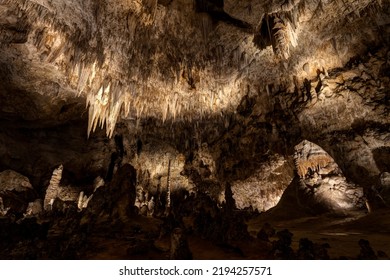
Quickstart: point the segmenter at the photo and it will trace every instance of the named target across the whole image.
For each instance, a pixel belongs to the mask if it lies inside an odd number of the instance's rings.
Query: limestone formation
[[[334,161],[322,148],[317,145],[306,140],[305,140],[298,144],[295,148],[295,152],[294,156],[295,164],[299,176],[304,179],[307,175],[309,176],[314,173],[321,174],[328,174],[333,172],[340,173],[340,171],[337,165]]]
[[[60,183],[62,176],[63,169],[63,165],[61,164],[58,168],[54,169],[54,170],[51,177],[49,185],[47,188],[44,201],[44,210],[47,211],[52,210],[52,206],[55,199],[57,198],[60,191]]]
[[[291,182],[293,177],[292,166],[290,162],[286,159],[277,155],[265,162],[261,167],[254,171],[252,175],[244,180],[238,180],[234,182],[232,188],[236,202],[236,206],[240,209],[251,206],[259,211],[266,211],[275,206],[279,201],[284,191]]]
[[[390,144],[389,90],[390,86],[390,0],[217,0],[0,0],[0,196],[3,202],[0,208],[0,258],[40,259],[65,258],[170,258],[168,236],[172,234],[172,258],[188,258],[190,249],[177,249],[188,234],[188,247],[197,246],[193,253],[193,258],[224,257],[231,259],[292,258],[337,258],[338,244],[326,253],[326,247],[302,237],[300,244],[286,230],[275,236],[270,228],[261,226],[268,222],[278,228],[284,225],[292,231],[319,235],[338,229],[344,235],[351,230],[389,242],[383,232],[388,231]],[[363,248],[362,258],[371,255],[364,241]],[[356,234],[349,234],[348,239],[358,241]],[[39,200],[44,204],[41,214]]]
[[[29,202],[28,206],[24,215],[24,217],[37,217],[42,213],[43,209],[42,200],[40,199],[36,199],[35,201]]]
[[[106,1],[73,1],[68,3],[44,1],[39,3],[27,0],[9,1],[1,2],[3,10],[7,11],[3,25],[2,42],[19,42],[28,45],[29,54],[35,63],[41,63],[56,68],[56,72],[63,77],[61,83],[65,82],[69,84],[75,96],[85,96],[89,117],[88,134],[98,127],[106,127],[107,136],[113,136],[116,122],[121,118],[148,116],[166,120],[200,119],[214,111],[233,110],[246,93],[240,91],[240,83],[245,81],[245,76],[253,76],[257,79],[273,78],[255,70],[260,64],[267,63],[271,68],[274,63],[273,51],[287,68],[297,71],[292,54],[300,52],[303,59],[314,55],[313,60],[320,60],[322,49],[326,48],[326,42],[321,39],[322,33],[334,32],[328,41],[334,42],[335,52],[321,65],[326,68],[333,67],[342,60],[343,47],[337,44],[343,37],[343,28],[335,29],[342,20],[348,21],[341,26],[347,27],[372,10],[382,11],[384,3],[372,0],[358,1],[335,1],[324,3],[314,0],[291,1],[280,6],[280,1],[271,1],[250,5],[256,12],[247,14],[247,3],[233,5],[232,1],[227,1],[222,13],[233,21],[220,21],[217,28],[211,28],[204,14],[193,8],[193,3],[177,0],[171,5],[166,6],[155,2],[151,5],[138,2],[129,4],[124,0],[113,6]],[[247,32],[254,30],[257,39],[247,38]],[[151,58],[152,63],[143,61],[143,55]],[[56,11],[61,11],[65,16],[56,18]],[[304,51],[311,42],[312,51]],[[22,31],[13,34],[12,27]],[[224,67],[228,67],[226,73],[219,70]],[[145,40],[150,47],[145,49]],[[178,26],[185,27],[185,33]],[[31,29],[31,36],[25,35]],[[224,32],[230,35],[224,39]],[[122,59],[124,54],[130,60]],[[101,7],[96,12],[95,5]],[[198,94],[192,96],[194,89]],[[376,19],[367,17],[371,22]],[[378,20],[377,24],[386,24]],[[105,21],[107,14],[110,20]],[[180,57],[186,58],[180,62]],[[155,81],[149,84],[149,79]],[[348,50],[353,51],[352,45]],[[263,50],[263,55],[258,55]]]
[[[133,213],[133,207],[135,203],[136,197],[136,170],[130,164],[126,164],[119,168],[117,172],[114,176],[109,187],[110,189],[110,199],[111,209],[103,209],[106,211],[111,211],[111,215],[114,217],[118,217],[120,221],[125,222]]]
[[[93,186],[94,186],[94,188],[93,192],[94,192],[99,188],[105,185],[105,182],[103,178],[99,176],[95,178]]]
[[[10,207],[5,208],[4,205],[2,197],[0,197],[0,214],[1,216],[5,216],[10,208]]]
[[[147,205],[148,209],[148,216],[153,216],[155,208],[155,206],[154,197],[152,196],[149,201]]]
[[[133,206],[134,207],[137,195],[136,191],[137,173],[134,167],[129,164],[122,165],[115,174],[111,182],[104,188],[100,187],[92,195],[85,212],[84,211],[85,222],[90,220],[94,221],[97,219],[103,219],[99,222],[108,222],[113,224],[122,223],[128,221],[132,215],[135,215]]]
[[[347,181],[340,169],[331,156],[320,147],[309,141],[305,140],[295,146],[295,151],[294,158],[297,172],[300,177],[301,187],[309,202],[310,207],[316,208],[320,210],[335,211],[351,210],[362,209],[363,205],[363,189]]]
[[[80,211],[85,208],[87,207],[89,200],[89,198],[86,194],[85,196],[83,191],[81,191],[79,195],[77,206],[79,210]],[[92,194],[90,197],[92,198]]]
[[[22,192],[27,190],[29,189],[33,189],[31,184],[28,178],[12,170],[6,170],[2,172],[0,172],[0,193],[10,191]]]
[[[6,170],[0,173],[0,183],[1,211],[4,215],[8,213],[11,213],[19,215],[23,215],[25,212],[29,202],[35,197],[35,192],[28,178],[15,171],[11,170]]]

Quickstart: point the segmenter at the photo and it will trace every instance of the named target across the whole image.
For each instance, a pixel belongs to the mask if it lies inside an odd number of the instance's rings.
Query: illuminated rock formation
[[[62,176],[63,169],[63,165],[61,165],[53,171],[49,186],[47,188],[44,201],[44,210],[48,211],[51,210],[55,199],[57,198],[60,192],[60,183]]]
[[[325,175],[331,173],[340,174],[340,171],[337,165],[331,157],[322,148],[317,145],[306,140],[305,140],[298,144],[295,148],[295,152],[294,156],[295,164],[299,177],[304,180],[308,177],[315,173],[320,175],[324,174]]]
[[[5,43],[23,43],[23,48],[2,48],[7,54],[3,61],[24,53],[31,60],[32,71],[39,73],[47,71],[53,82],[60,87],[60,94],[69,100],[73,91],[74,96],[85,96],[88,112],[88,134],[98,126],[105,127],[109,138],[113,135],[116,123],[121,118],[135,118],[154,117],[163,121],[170,120],[201,120],[209,115],[234,109],[246,93],[245,89],[249,81],[260,81],[259,85],[273,79],[277,83],[290,83],[289,78],[271,70],[267,74],[257,71],[258,67],[285,68],[287,74],[303,80],[301,67],[308,58],[319,69],[327,69],[342,65],[347,58],[342,55],[347,52],[349,57],[354,55],[355,42],[351,39],[349,46],[343,46],[344,36],[343,29],[365,18],[380,25],[386,24],[379,15],[373,17],[372,12],[378,12],[387,7],[387,1],[336,1],[326,2],[314,0],[288,1],[275,1],[254,4],[223,1],[222,12],[217,12],[202,0],[192,2],[177,0],[165,6],[155,1],[120,1],[114,5],[102,0],[61,2],[24,0],[20,1],[5,0],[0,3],[4,15],[1,41]],[[329,47],[335,48],[331,54],[323,55],[323,49]],[[209,23],[209,17],[218,21],[217,26]],[[336,24],[344,27],[337,31],[333,28]],[[373,38],[372,30],[361,29],[362,33],[368,31]],[[46,77],[32,74],[38,80]],[[61,18],[55,15],[61,10]],[[25,74],[18,78],[24,80]],[[15,76],[12,82],[18,82]],[[313,67],[310,74],[317,69]]]
[[[24,217],[37,217],[42,213],[43,209],[42,200],[40,199],[36,199],[35,201],[29,202],[28,206],[24,215]]]
[[[378,210],[386,210],[389,204],[390,141],[389,88],[390,0],[269,0],[265,1],[201,0],[0,0],[0,190],[4,227],[11,230],[14,222],[22,218],[31,228],[40,219],[50,219],[49,241],[59,247],[49,253],[64,259],[72,248],[80,249],[87,241],[80,232],[107,233],[105,237],[142,235],[153,228],[142,244],[149,250],[152,238],[174,236],[174,228],[181,227],[177,234],[192,232],[199,237],[236,246],[229,241],[248,237],[246,215],[274,215],[281,219],[334,212],[365,213],[364,199],[374,213]],[[17,252],[17,245],[7,245],[0,247],[0,252]],[[38,200],[43,201],[44,212],[39,214]],[[47,212],[53,207],[63,211]],[[136,243],[130,256],[137,253]],[[67,236],[57,241],[62,232]],[[34,255],[42,259],[48,255]],[[163,246],[167,257],[169,249]]]
[[[304,140],[295,147],[295,151],[294,158],[297,172],[300,177],[301,187],[304,193],[304,203],[308,203],[309,206],[320,210],[333,211],[356,210],[361,209],[365,206],[364,201],[362,188],[348,182],[335,162],[321,147],[311,142]]]
[[[22,192],[27,190],[25,189],[32,189],[32,186],[28,178],[12,170],[6,170],[0,173],[0,192],[12,191],[14,190],[17,192]]]
[[[29,202],[34,196],[34,190],[28,178],[19,173],[12,170],[6,170],[0,173],[0,212],[4,215],[10,213],[20,215],[25,212]]]

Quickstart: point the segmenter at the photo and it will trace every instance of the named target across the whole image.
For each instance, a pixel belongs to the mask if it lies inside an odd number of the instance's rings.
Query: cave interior
[[[0,259],[144,259],[284,259],[390,259],[390,227],[390,0],[25,0],[0,0]]]

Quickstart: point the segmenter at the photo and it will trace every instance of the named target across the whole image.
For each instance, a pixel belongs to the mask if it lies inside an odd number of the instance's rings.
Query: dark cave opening
[[[255,45],[261,49],[261,50],[264,49],[269,46],[272,46],[275,52],[274,32],[275,33],[274,27],[275,25],[274,19],[273,15],[265,14],[262,19],[260,26],[259,31],[255,33],[253,41],[254,41]]]

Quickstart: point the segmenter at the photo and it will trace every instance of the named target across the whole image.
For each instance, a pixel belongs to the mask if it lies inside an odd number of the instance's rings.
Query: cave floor
[[[92,235],[89,239],[87,248],[81,258],[95,260],[114,260],[123,259],[158,260],[169,259],[170,247],[170,236],[159,236],[155,238],[153,244],[148,244],[149,240],[146,235],[158,235],[161,220],[154,218],[137,216],[125,226],[113,234],[113,230],[103,229]],[[194,234],[188,234],[187,239],[189,247],[194,259],[208,259],[213,260],[224,259],[228,260],[243,259],[265,259],[265,254],[257,248],[264,248],[264,242],[256,240],[253,242],[242,242],[238,241],[231,246],[223,246]],[[133,232],[135,227],[139,230],[139,234]],[[257,246],[253,245],[258,242]]]
[[[357,241],[364,239],[368,240],[375,252],[382,251],[390,256],[390,210],[383,210],[368,214],[361,212],[349,213],[346,217],[328,215],[271,221],[269,216],[265,218],[261,215],[248,221],[248,230],[254,237],[265,222],[269,222],[276,231],[287,229],[293,234],[292,247],[296,252],[301,238],[307,238],[317,244],[329,243],[328,253],[331,259],[356,259],[360,249]],[[145,232],[156,233],[161,221],[154,218],[138,217],[128,229],[124,228],[119,235],[108,236],[100,233],[90,237],[88,248],[82,258],[89,259],[169,259],[170,241],[168,236],[155,238],[154,243],[141,245]],[[264,242],[257,239],[250,241],[237,241],[234,246],[222,246],[193,234],[188,234],[188,243],[194,259],[267,259],[266,251],[270,248]],[[134,224],[140,227],[140,235],[134,235]],[[140,246],[138,254],[135,246]],[[150,248],[145,251],[142,246]],[[277,240],[271,237],[270,241]],[[130,254],[128,248],[132,248]]]
[[[277,241],[277,237],[270,237],[270,242],[263,241],[255,237],[266,222],[270,224],[276,231],[287,229],[293,234],[291,248],[297,253],[300,238],[307,238],[316,244],[329,244],[327,251],[330,259],[357,259],[361,249],[358,243],[360,239],[368,240],[371,247],[380,259],[389,259],[390,251],[390,209],[385,209],[368,214],[361,212],[355,212],[342,216],[331,215],[311,216],[300,216],[288,217],[288,210],[284,216],[267,213],[253,215],[246,221],[248,233],[253,237],[228,242],[224,244],[204,238],[191,231],[190,223],[186,224],[188,245],[194,259],[227,260],[254,259],[269,259],[273,241]],[[109,219],[103,218],[86,233],[81,228],[67,237],[63,234],[67,227],[63,223],[58,223],[50,228],[46,237],[41,240],[25,240],[9,247],[0,254],[0,259],[58,259],[123,260],[128,259],[151,260],[166,260],[170,258],[170,236],[169,231],[164,230],[163,219],[137,215],[122,223],[114,223]],[[56,254],[55,247],[71,254]],[[46,248],[46,254],[40,254],[41,248]],[[54,247],[54,251],[49,249]]]
[[[355,212],[349,213],[345,216],[324,215],[311,217],[287,219],[281,219],[279,216],[277,221],[273,221],[271,215],[264,218],[261,215],[248,223],[248,230],[253,236],[259,231],[264,223],[267,222],[273,226],[276,231],[287,229],[293,234],[292,243],[291,247],[297,251],[300,238],[307,238],[315,243],[322,244],[327,242],[330,246],[328,253],[331,259],[337,259],[341,258],[354,259],[359,254],[360,248],[357,242],[361,239],[365,239],[369,241],[371,246],[375,252],[380,251],[384,251],[389,257],[390,253],[390,209],[387,209],[368,214],[361,212]]]

